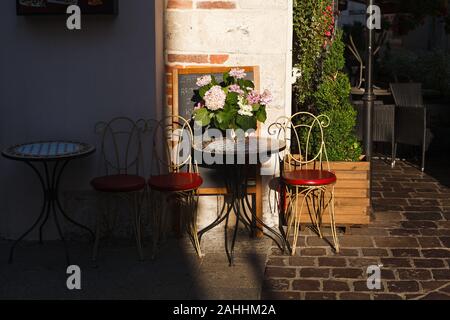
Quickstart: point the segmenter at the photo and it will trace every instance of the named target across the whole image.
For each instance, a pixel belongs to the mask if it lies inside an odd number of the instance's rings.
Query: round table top
[[[89,155],[95,151],[95,147],[89,144],[85,143],[69,141],[43,141],[39,142],[35,142],[27,143],[11,146],[2,151],[2,155],[7,158],[24,161],[44,161],[67,160]]]
[[[207,153],[219,155],[270,155],[278,153],[284,150],[286,147],[285,141],[271,138],[259,137],[246,137],[248,138],[235,140],[234,139],[226,138],[216,139],[212,141],[203,141],[199,143],[194,143],[193,149],[203,153]]]

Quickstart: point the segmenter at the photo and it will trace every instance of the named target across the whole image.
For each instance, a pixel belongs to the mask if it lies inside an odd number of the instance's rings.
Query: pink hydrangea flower
[[[208,91],[207,91],[204,97],[205,103],[206,106],[209,110],[214,111],[221,109],[223,109],[225,104],[226,99],[226,95],[221,86],[214,86]]]
[[[237,79],[244,79],[246,76],[245,70],[243,69],[235,68],[231,70],[229,74],[233,77]]]
[[[239,95],[243,95],[244,93],[244,92],[238,84],[234,84],[230,86],[229,87],[229,91],[232,92],[238,93]]]
[[[273,97],[270,91],[266,89],[261,96],[260,100],[260,104],[262,105],[266,105],[270,104],[273,100]]]
[[[247,96],[247,100],[250,105],[252,105],[260,103],[261,99],[261,96],[256,90],[252,90],[254,91],[249,92]]]
[[[211,75],[205,75],[203,76],[198,78],[196,83],[198,87],[202,87],[207,85],[211,83],[212,82],[212,78]]]

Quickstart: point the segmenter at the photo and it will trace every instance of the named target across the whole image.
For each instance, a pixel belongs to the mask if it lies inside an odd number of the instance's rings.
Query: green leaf
[[[211,121],[211,117],[209,112],[206,108],[202,108],[195,111],[194,112],[194,117],[196,122],[200,123],[202,127],[209,125]]]
[[[249,80],[243,80],[243,86],[245,86],[245,88],[250,88],[254,89],[255,87],[255,86],[253,82]]]
[[[236,105],[238,102],[238,97],[239,97],[237,93],[233,92],[229,92],[226,99],[226,103],[230,105]]]
[[[267,119],[267,113],[265,107],[261,107],[256,113],[256,117],[259,122],[264,123]]]
[[[204,97],[206,93],[210,88],[209,86],[204,86],[199,89],[199,95],[202,97],[200,98],[204,98]]]
[[[253,107],[253,110],[251,111],[256,112],[259,110],[260,110],[261,106],[260,104],[255,104],[251,107]]]
[[[236,120],[237,125],[242,129],[245,131],[249,130],[250,129],[255,129],[256,131],[257,126],[257,122],[255,117],[251,117],[247,116],[237,115]]]

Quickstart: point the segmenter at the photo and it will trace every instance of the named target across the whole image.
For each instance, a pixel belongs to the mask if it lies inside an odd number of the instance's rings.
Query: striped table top
[[[84,143],[68,141],[45,141],[39,142],[28,143],[12,146],[6,149],[2,153],[3,156],[17,160],[32,160],[37,161],[54,160],[79,157],[90,154],[95,151],[94,147],[88,144]]]

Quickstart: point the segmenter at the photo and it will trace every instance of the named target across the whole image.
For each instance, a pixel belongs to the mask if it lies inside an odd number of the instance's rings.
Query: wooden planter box
[[[335,210],[336,224],[343,227],[358,226],[362,226],[369,225],[370,221],[370,162],[361,161],[359,162],[330,162],[330,169],[337,175],[337,182],[335,188]],[[304,208],[301,219],[301,224],[306,225],[311,224],[311,220],[306,208]],[[328,209],[323,215],[323,225],[329,225],[330,219]]]

